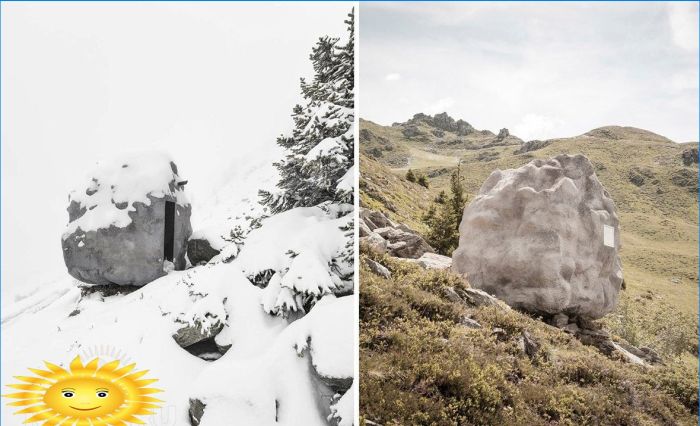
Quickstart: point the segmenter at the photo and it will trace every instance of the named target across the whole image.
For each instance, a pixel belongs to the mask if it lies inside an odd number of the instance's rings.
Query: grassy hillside
[[[473,307],[453,301],[444,294],[447,287],[459,290],[465,284],[450,272],[427,271],[417,266],[362,249],[360,307],[360,403],[361,425],[381,424],[385,426],[416,425],[688,425],[697,424],[697,365],[692,359],[678,358],[662,366],[649,368],[627,364],[607,357],[560,330],[512,310],[505,311],[495,307]],[[389,280],[374,274],[366,267],[367,258],[379,262],[392,272]],[[537,350],[523,350],[522,336],[525,331]],[[464,317],[478,322],[481,327],[465,326]]]
[[[362,153],[392,167],[409,168],[421,168],[433,165],[455,165],[458,157],[464,153],[489,147],[512,146],[519,146],[523,141],[509,134],[507,129],[502,129],[498,135],[490,131],[474,129],[470,124],[462,120],[455,120],[445,113],[434,116],[417,114],[405,123],[395,123],[391,126],[382,126],[367,120],[360,120],[360,145]]]
[[[432,198],[448,186],[450,173],[461,159],[466,189],[471,198],[477,194],[481,185],[493,170],[520,167],[535,158],[547,158],[563,153],[570,154],[583,153],[595,164],[597,175],[616,203],[621,223],[622,248],[621,254],[629,296],[634,298],[651,292],[655,297],[680,307],[683,312],[697,315],[698,238],[697,166],[687,167],[683,165],[680,154],[692,144],[677,144],[661,136],[639,129],[613,126],[597,129],[580,136],[547,141],[544,148],[520,154],[515,153],[520,146],[499,146],[469,150],[461,150],[453,156],[431,152],[433,145],[407,140],[401,135],[399,126],[385,127],[363,120],[361,126],[376,135],[382,135],[401,152],[403,148],[410,153],[409,163],[414,170],[428,176]],[[385,175],[404,176],[407,167],[395,167],[380,158],[374,160],[388,167],[383,169]],[[398,211],[397,215],[409,215],[418,220],[426,206],[424,202],[412,203],[411,212]],[[375,175],[379,175],[378,166],[370,161],[364,161],[362,171]],[[382,194],[387,197],[396,196],[396,191],[389,189]],[[421,200],[431,197],[421,193]]]
[[[697,143],[678,144],[653,133],[633,128],[611,126],[593,130],[581,136],[528,143],[541,148],[523,152],[521,144],[443,149],[431,138],[407,138],[402,131],[403,125],[383,126],[363,120],[360,127],[385,141],[403,162],[372,154],[361,141],[361,203],[424,232],[421,217],[439,191],[446,189],[450,174],[459,161],[470,200],[493,170],[520,167],[535,158],[548,158],[562,153],[586,155],[594,164],[598,177],[615,201],[621,224],[621,254],[626,284],[618,309],[601,321],[613,335],[638,346],[649,346],[661,354],[667,366],[646,371],[606,359],[573,339],[565,340],[564,333],[521,315],[506,321],[523,322],[528,330],[551,342],[551,350],[569,355],[574,364],[584,363],[577,374],[598,376],[601,381],[576,383],[562,362],[546,366],[547,377],[539,377],[540,371],[530,370],[529,386],[491,383],[508,404],[473,409],[482,415],[492,409],[499,413],[498,422],[528,424],[598,424],[601,418],[628,419],[604,424],[688,424],[697,422],[694,399],[681,396],[697,393],[698,231],[697,165],[683,166],[682,150],[697,147]],[[484,336],[465,340],[463,327],[445,325],[443,320],[426,319],[424,313],[437,308],[423,307],[410,299],[423,291],[418,283],[437,277],[412,275],[406,282],[395,276],[390,283],[362,270],[362,312],[382,311],[387,318],[375,324],[362,313],[362,356],[363,410],[368,419],[384,424],[447,424],[459,404],[446,396],[440,387],[425,390],[417,384],[431,375],[447,374],[415,352],[420,344],[430,348],[430,357],[442,360],[449,371],[454,350],[458,359],[472,359],[477,367],[470,373],[457,368],[460,373],[501,378],[521,374],[508,369],[509,362],[519,367],[522,361],[514,361],[506,348],[495,346]],[[661,403],[669,408],[679,403],[686,408],[668,416],[644,411],[637,405],[641,400],[625,401],[613,390],[630,385],[636,398],[661,385],[649,381],[652,376],[677,390],[657,394],[661,401],[670,395],[675,401]],[[403,406],[430,412],[430,421],[384,415],[392,398],[407,402]],[[429,190],[404,180],[407,167],[429,177]],[[400,345],[377,347],[376,341],[397,333],[405,336]],[[595,412],[592,406],[613,407],[609,404],[634,406],[634,416],[618,407]],[[525,405],[505,414],[501,410],[516,400]],[[423,373],[410,366],[409,358],[421,359]],[[370,395],[387,395],[381,408]],[[396,307],[406,319],[398,320],[389,312]],[[529,388],[546,401],[528,399]],[[651,395],[644,406],[658,405]],[[563,403],[564,415],[553,407]],[[445,304],[427,295],[438,307]],[[466,423],[480,423],[467,415]],[[522,408],[532,405],[540,407],[533,410]]]

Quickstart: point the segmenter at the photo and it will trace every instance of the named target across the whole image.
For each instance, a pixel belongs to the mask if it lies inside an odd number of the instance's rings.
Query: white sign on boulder
[[[520,168],[493,172],[483,184],[477,197],[465,208],[460,228],[460,245],[453,254],[453,269],[467,279],[473,287],[484,290],[515,307],[533,312],[547,314],[565,313],[571,316],[599,318],[610,312],[616,307],[622,282],[622,270],[619,255],[619,223],[613,201],[598,179],[589,160],[583,155],[561,155],[548,160],[535,160]]]

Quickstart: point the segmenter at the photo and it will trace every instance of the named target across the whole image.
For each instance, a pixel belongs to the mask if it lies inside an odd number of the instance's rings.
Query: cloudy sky
[[[219,173],[231,164],[253,155],[274,143],[276,136],[292,128],[290,110],[299,99],[299,77],[313,73],[307,55],[319,35],[345,35],[345,18],[353,4],[341,3],[320,4],[154,3],[37,3],[2,3],[2,285],[4,297],[66,275],[59,239],[67,222],[67,195],[98,159],[140,150],[163,150],[172,154],[183,176],[191,182],[186,186],[194,206],[215,188]]]
[[[432,114],[446,111],[455,118],[462,118],[478,128],[497,131],[504,126],[525,140],[577,135],[603,125],[627,125],[647,129],[681,142],[698,140],[698,3],[604,3],[499,3],[362,3],[360,24],[360,116],[382,124],[404,121],[419,111]]]

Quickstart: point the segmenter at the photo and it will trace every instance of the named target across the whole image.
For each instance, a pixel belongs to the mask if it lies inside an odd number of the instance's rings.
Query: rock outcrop
[[[465,208],[460,228],[460,243],[453,255],[453,270],[467,278],[473,287],[484,290],[514,307],[537,313],[554,314],[558,313],[589,318],[600,318],[615,308],[622,283],[622,270],[618,252],[620,248],[619,223],[613,201],[596,176],[592,164],[584,155],[561,155],[548,160],[535,160],[518,169],[494,171],[483,184],[477,197]]]
[[[64,260],[69,273],[78,280],[91,284],[108,285],[112,284],[142,286],[166,274],[169,269],[181,270],[186,267],[186,256],[187,241],[192,232],[190,221],[191,208],[184,194],[184,182],[179,177],[176,165],[166,155],[152,154],[143,154],[99,165],[88,176],[84,185],[70,193],[68,206],[69,222],[62,239]],[[166,260],[166,214],[172,222],[171,246],[172,264]]]
[[[215,249],[207,238],[202,236],[195,238],[189,238],[187,245],[187,256],[192,265],[196,265],[209,262],[214,257],[220,253],[220,250]]]
[[[688,148],[683,151],[681,155],[682,157],[683,164],[686,166],[690,166],[694,164],[698,164],[698,157],[699,157],[697,148]]]
[[[387,250],[392,256],[404,258],[419,259],[424,253],[433,252],[432,248],[421,236],[406,230],[391,227],[378,228],[372,231],[388,241]]]
[[[427,243],[423,237],[419,235],[403,224],[397,224],[386,217],[383,213],[363,208],[361,208],[359,229],[360,231],[360,242],[366,244],[376,251],[382,253],[387,253],[393,256],[402,258],[417,259],[427,253],[434,253],[433,248]]]
[[[540,149],[541,149],[549,145],[552,142],[549,140],[541,141],[543,140],[531,140],[522,144],[521,147],[514,151],[514,154],[522,154]]]
[[[426,269],[449,269],[452,264],[452,260],[450,257],[430,252],[426,252],[420,257],[416,259],[408,259],[408,261],[415,263],[421,266]]]

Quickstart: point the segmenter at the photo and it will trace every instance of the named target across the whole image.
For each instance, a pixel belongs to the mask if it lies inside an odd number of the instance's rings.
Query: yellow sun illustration
[[[25,407],[14,413],[33,415],[23,423],[43,422],[43,426],[71,425],[82,426],[124,426],[128,423],[145,424],[138,416],[155,414],[151,409],[160,407],[161,400],[148,396],[163,391],[147,387],[158,379],[140,379],[147,374],[148,370],[134,372],[135,364],[131,364],[121,367],[119,360],[111,361],[100,366],[98,357],[84,365],[78,355],[70,364],[70,371],[45,361],[48,370],[28,369],[37,376],[14,376],[23,383],[7,385],[8,387],[22,391],[2,396],[18,400],[7,405]]]

